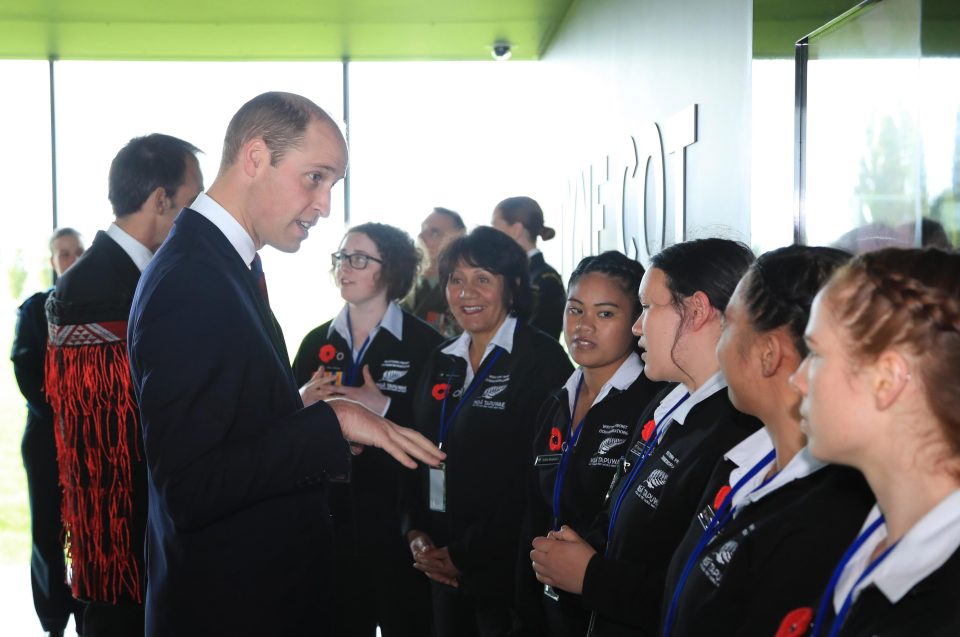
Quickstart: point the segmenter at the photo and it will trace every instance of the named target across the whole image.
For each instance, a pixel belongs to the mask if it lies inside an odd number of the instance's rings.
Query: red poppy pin
[[[717,492],[713,501],[713,508],[715,511],[719,510],[725,500],[730,492],[732,488],[728,485],[723,485]]]
[[[562,450],[562,435],[560,429],[557,427],[552,427],[549,442],[549,449],[554,452]]]
[[[774,637],[800,637],[807,634],[811,626],[814,614],[812,608],[808,607],[802,607],[793,610],[786,614],[780,625],[780,626]]]
[[[444,400],[446,396],[449,389],[449,383],[439,383],[434,385],[432,389],[432,395],[435,400],[440,401]]]
[[[319,358],[323,363],[327,363],[334,359],[336,355],[336,348],[330,344],[326,344],[320,348],[319,353]]]
[[[643,426],[641,433],[641,437],[644,442],[649,441],[654,432],[656,428],[656,422],[652,419]]]

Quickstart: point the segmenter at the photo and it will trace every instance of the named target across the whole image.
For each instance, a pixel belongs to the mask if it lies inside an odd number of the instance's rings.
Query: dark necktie
[[[253,274],[257,283],[258,288],[263,299],[269,308],[269,300],[267,286],[260,256],[256,254],[251,264],[251,271]]]

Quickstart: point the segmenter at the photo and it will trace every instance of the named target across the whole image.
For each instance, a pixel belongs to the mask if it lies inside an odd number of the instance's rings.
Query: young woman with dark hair
[[[960,579],[960,255],[936,249],[886,249],[861,255],[837,273],[815,301],[805,337],[811,351],[793,378],[803,397],[800,410],[813,454],[825,461],[849,465],[862,472],[877,501],[832,574],[816,610],[814,636],[948,637],[960,634],[960,613],[957,608],[957,583]]]
[[[529,546],[534,537],[566,525],[583,534],[600,511],[618,463],[645,407],[665,385],[646,378],[631,327],[642,311],[637,294],[644,270],[641,264],[615,251],[584,258],[571,275],[565,312],[564,335],[569,352],[578,366],[563,388],[549,397],[541,408],[537,418],[539,429],[530,461],[534,468],[533,489],[525,516],[525,533],[521,541],[520,578],[528,583],[522,587],[519,605],[528,630],[545,629],[550,636],[584,636],[590,617],[576,596],[538,584],[530,567]]]
[[[855,469],[829,465],[810,456],[798,411],[800,396],[788,381],[808,351],[802,339],[813,299],[830,275],[850,257],[847,253],[831,248],[792,246],[763,254],[741,279],[723,314],[723,330],[716,349],[734,407],[763,421],[764,427],[727,452],[717,466],[668,570],[660,629],[663,636],[738,635],[790,635],[791,627],[802,622],[803,609],[797,610],[798,599],[808,606],[818,597],[824,581],[873,501],[865,482]]]
[[[544,225],[544,214],[539,204],[530,197],[520,196],[508,198],[500,202],[494,210],[491,225],[513,239],[526,253],[529,260],[529,268],[531,283],[534,292],[535,304],[531,324],[555,338],[560,336],[563,325],[563,310],[565,302],[565,293],[562,279],[556,270],[546,263],[542,253],[537,247],[537,237],[549,240],[555,236],[555,230]]]
[[[400,425],[413,426],[412,395],[431,349],[442,339],[428,324],[401,310],[396,301],[406,295],[416,275],[420,256],[408,234],[386,224],[368,223],[351,228],[332,257],[333,273],[345,305],[336,317],[306,334],[292,365],[305,405],[336,396],[353,399]],[[367,449],[353,458],[350,483],[331,483],[327,488],[329,508],[334,521],[337,592],[335,623],[338,635],[374,637],[378,624],[383,636],[418,637],[429,632],[429,592],[418,574],[410,567],[409,554],[400,531],[399,484],[402,468],[380,449]]]
[[[673,245],[654,256],[641,282],[639,296],[643,311],[633,328],[644,351],[645,373],[650,379],[674,383],[651,400],[627,448],[619,478],[586,540],[568,526],[534,541],[530,559],[540,582],[581,596],[582,605],[593,612],[590,631],[595,636],[656,634],[667,566],[698,503],[712,469],[724,452],[759,428],[759,422],[737,411],[730,402],[715,350],[721,331],[721,317],[735,286],[754,258],[745,245],[724,239],[705,239]]]
[[[431,580],[436,634],[440,637],[501,636],[511,627],[516,547],[523,507],[525,481],[530,479],[529,452],[533,443],[537,410],[547,396],[564,382],[573,368],[559,344],[526,323],[532,306],[525,254],[509,237],[489,227],[481,227],[453,241],[440,256],[440,274],[450,308],[465,333],[433,351],[414,398],[417,429],[444,449],[447,461],[438,469],[424,468],[409,485],[405,528],[416,565]]]

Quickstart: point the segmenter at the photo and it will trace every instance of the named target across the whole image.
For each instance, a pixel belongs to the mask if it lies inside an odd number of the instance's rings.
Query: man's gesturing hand
[[[416,467],[415,459],[432,466],[441,462],[446,457],[433,443],[416,431],[396,424],[376,414],[359,403],[341,398],[334,398],[326,401],[338,417],[343,437],[351,443],[376,447],[384,450],[405,466],[412,469]]]

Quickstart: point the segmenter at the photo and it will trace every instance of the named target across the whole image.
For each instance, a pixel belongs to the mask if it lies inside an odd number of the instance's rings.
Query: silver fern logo
[[[723,565],[729,564],[732,559],[735,552],[738,547],[738,542],[731,540],[722,545],[716,553],[714,557],[715,560],[718,564]]]
[[[383,382],[387,382],[392,383],[396,381],[405,376],[408,370],[396,370],[393,369],[389,370],[384,370],[382,377]]]
[[[627,440],[623,438],[608,437],[601,442],[599,446],[599,452],[602,456],[606,454],[613,449],[623,444]]]
[[[495,397],[504,391],[507,387],[507,385],[496,385],[488,388],[483,392],[482,397],[485,399],[491,399]]]
[[[668,474],[664,471],[660,469],[656,469],[649,475],[645,481],[647,488],[652,490],[661,487],[667,482]]]

